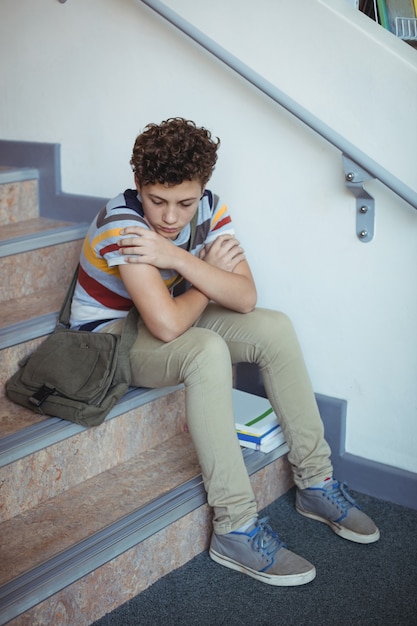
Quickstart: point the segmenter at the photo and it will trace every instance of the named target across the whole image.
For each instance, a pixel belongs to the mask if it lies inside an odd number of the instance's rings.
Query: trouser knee
[[[266,357],[267,362],[275,358],[284,351],[288,350],[291,351],[294,349],[298,352],[299,348],[298,342],[294,327],[289,317],[284,313],[277,311],[265,309],[255,309],[253,318],[250,320],[252,339],[254,342],[257,354],[257,358]]]
[[[216,371],[218,376],[224,376],[229,370],[231,373],[231,357],[226,343],[221,336],[210,330],[202,328],[193,328],[188,331],[190,340],[187,350],[187,356],[184,361],[182,379],[187,383],[187,377],[196,373],[210,372],[211,376],[215,375]]]

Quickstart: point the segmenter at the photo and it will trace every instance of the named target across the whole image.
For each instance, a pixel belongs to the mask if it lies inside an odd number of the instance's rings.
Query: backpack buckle
[[[37,407],[40,407],[47,398],[51,395],[55,393],[56,389],[48,384],[44,384],[38,391],[29,398],[29,401]]]

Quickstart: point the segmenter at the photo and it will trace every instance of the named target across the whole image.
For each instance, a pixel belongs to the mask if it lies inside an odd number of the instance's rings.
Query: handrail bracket
[[[343,153],[343,159],[346,185],[348,189],[356,198],[356,231],[358,239],[362,242],[366,243],[371,241],[374,235],[375,201],[373,197],[364,189],[363,184],[366,180],[374,178],[356,163]]]

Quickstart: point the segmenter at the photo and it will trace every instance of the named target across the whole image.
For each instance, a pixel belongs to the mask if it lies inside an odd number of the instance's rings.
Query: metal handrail
[[[158,0],[139,0],[179,29],[257,88],[291,113],[337,148],[348,158],[369,174],[369,178],[376,178],[417,210],[417,193],[394,175],[348,140],[267,80],[205,34]]]

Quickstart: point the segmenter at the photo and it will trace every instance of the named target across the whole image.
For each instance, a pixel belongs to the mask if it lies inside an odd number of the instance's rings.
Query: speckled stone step
[[[39,172],[34,168],[24,168],[0,167],[0,227],[10,224],[14,224],[27,221],[37,217],[39,213],[38,196],[38,184]]]
[[[15,626],[58,623],[62,626],[91,623],[142,591],[162,576],[179,567],[208,547],[211,534],[211,511],[207,504],[196,457],[188,433],[180,433],[165,442],[134,457],[128,461],[89,480],[85,483],[0,526],[0,534],[4,542],[2,563],[11,562],[11,567],[0,566],[0,575],[4,585],[0,590],[0,624],[8,620]],[[285,452],[266,455],[246,450],[244,456],[260,510],[284,493],[293,485]]]
[[[57,287],[68,286],[78,262],[82,241],[78,240],[4,257],[1,261],[2,287],[0,294],[0,302],[14,301],[28,295],[37,294],[42,295],[42,290]]]
[[[13,435],[17,433],[23,438],[28,430],[28,442],[25,450],[24,442],[18,441],[18,449],[22,454],[12,462],[0,467],[1,498],[0,503],[0,520],[5,521],[36,507],[93,477],[128,461],[136,455],[184,431],[185,423],[184,393],[182,388],[171,392],[166,387],[165,394],[152,401],[140,404],[141,397],[132,409],[104,422],[99,427],[83,428],[61,420],[50,420],[12,403],[6,399],[0,401],[0,413],[3,426],[2,447],[7,443],[7,437],[13,444]],[[55,443],[50,444],[46,437],[47,429],[34,427],[48,427],[48,422],[58,422],[58,427],[63,427]],[[27,455],[27,450],[31,450],[31,437],[45,441],[45,446]]]
[[[15,298],[1,303],[0,316],[0,329],[4,329],[5,331],[11,327],[21,324],[29,320],[33,321],[37,318],[53,313],[57,313],[60,309],[67,290],[67,285],[63,284],[46,288],[31,294],[27,294],[20,298]]]
[[[0,375],[1,379],[0,390],[0,400],[5,397],[5,382],[18,370],[18,363],[22,360],[29,354],[43,341],[44,337],[40,337],[30,341],[19,343],[18,345],[14,345],[9,348],[0,349]],[[5,332],[7,337],[7,329],[6,327]]]
[[[146,450],[138,449],[135,455],[123,462],[120,447],[120,439],[115,446],[115,456],[120,458],[106,461],[111,466],[80,481],[74,476],[75,484],[23,511],[0,525],[0,585],[30,569],[121,518],[197,475],[199,468],[188,433],[180,433]],[[81,457],[83,452],[73,451],[73,463],[70,473],[82,475],[84,461]],[[53,481],[61,480],[61,470],[53,460],[49,477]],[[41,473],[47,472],[48,462],[39,466]],[[94,458],[98,460],[101,452],[97,449]],[[43,481],[48,483],[48,473]]]

